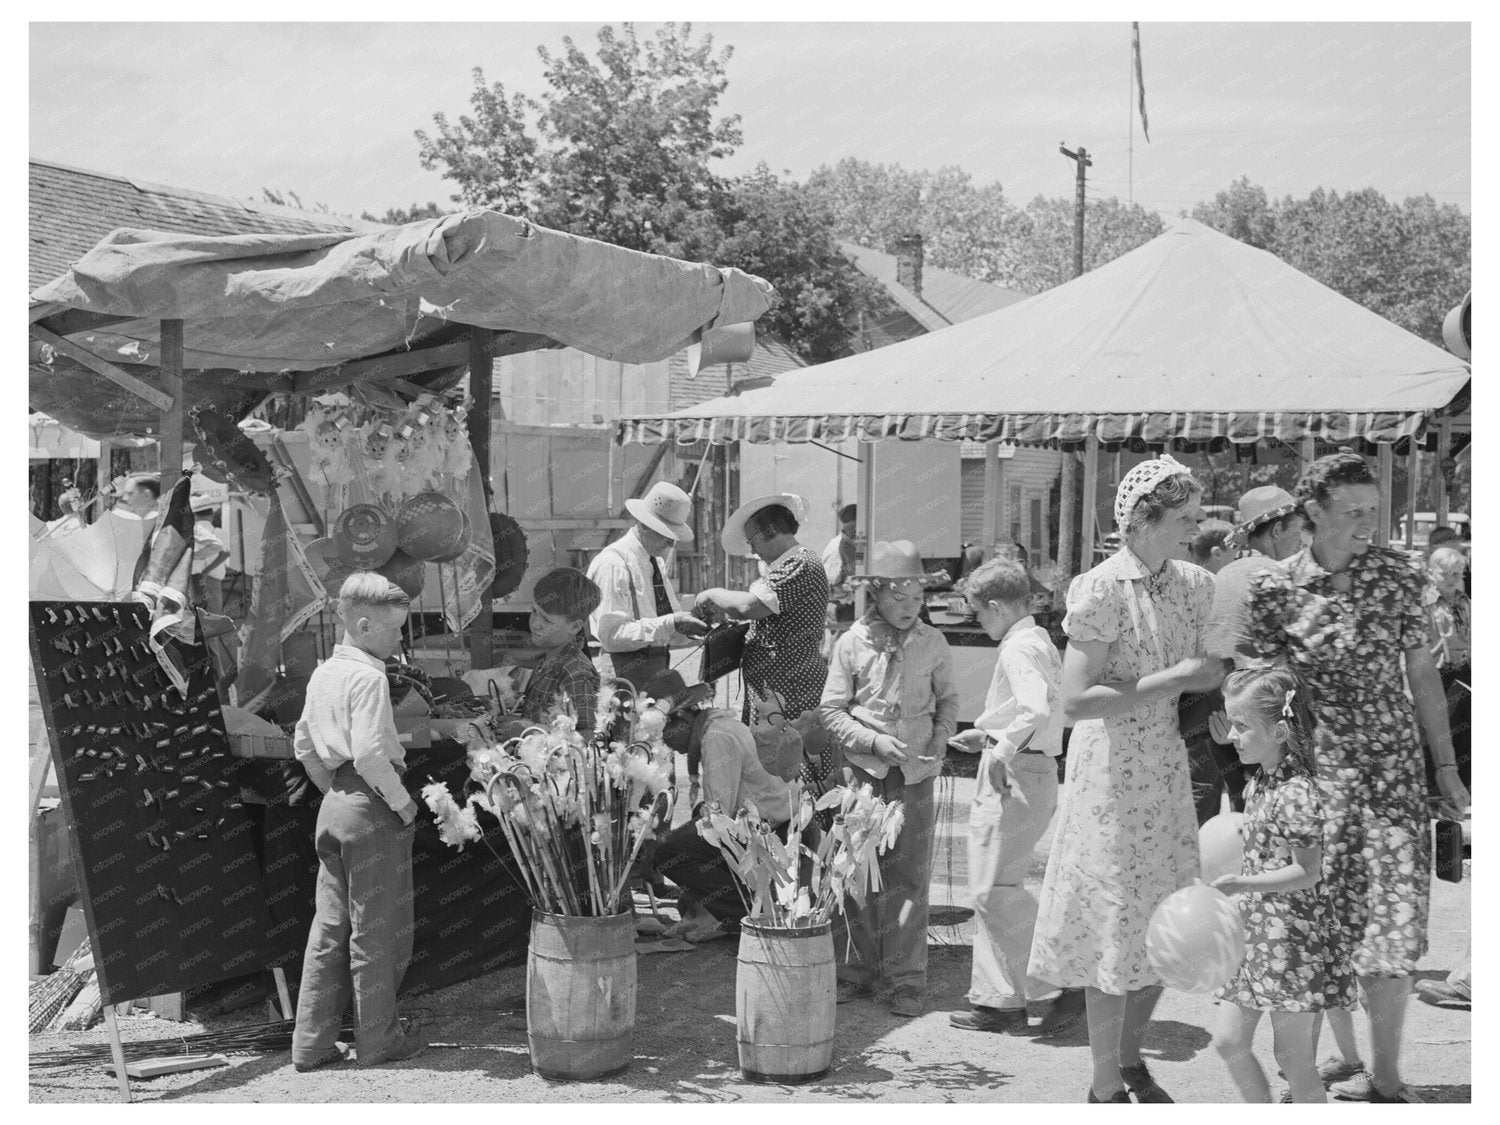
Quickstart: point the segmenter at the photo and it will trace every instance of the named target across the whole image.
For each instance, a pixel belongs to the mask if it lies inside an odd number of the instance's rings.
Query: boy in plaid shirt
[[[549,714],[566,698],[577,719],[577,731],[586,737],[593,733],[600,676],[592,661],[584,654],[582,642],[588,618],[600,606],[601,589],[581,571],[567,567],[550,570],[534,587],[530,628],[532,643],[544,651],[543,663],[531,674],[518,713],[531,722],[545,723]]]

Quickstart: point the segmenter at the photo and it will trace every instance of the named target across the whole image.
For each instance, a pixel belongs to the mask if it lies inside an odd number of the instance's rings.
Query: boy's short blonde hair
[[[365,571],[352,573],[340,587],[338,598],[338,614],[347,627],[357,621],[362,612],[381,607],[394,607],[406,610],[410,605],[410,597],[396,584],[378,573]]]
[[[1024,566],[1014,559],[996,558],[983,564],[967,576],[962,583],[962,592],[964,596],[981,604],[993,601],[1008,604],[1030,602],[1030,581]]]

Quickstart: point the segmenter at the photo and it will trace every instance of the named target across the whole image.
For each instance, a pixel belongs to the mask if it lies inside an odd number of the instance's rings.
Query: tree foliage
[[[1243,177],[1209,202],[1193,208],[1192,217],[1243,241],[1269,251],[1325,285],[1435,344],[1441,344],[1442,319],[1471,286],[1471,218],[1454,205],[1439,205],[1427,194],[1393,204],[1373,188],[1342,194],[1317,188],[1305,198],[1269,202],[1263,189]]]
[[[833,167],[823,166],[813,172],[807,184],[833,211],[838,237],[871,247],[888,250],[898,236],[913,232],[923,235],[925,260],[934,266],[1029,293],[1036,293],[1072,278],[1074,200],[1038,197],[1022,209],[1006,198],[999,183],[977,185],[960,167],[948,166],[934,173],[846,158]],[[1095,268],[1159,234],[1164,226],[1156,214],[1111,198],[1085,201],[1085,269]]]
[[[548,226],[644,251],[742,268],[768,278],[782,296],[779,306],[761,322],[812,361],[846,352],[860,275],[837,254],[829,214],[800,185],[780,181],[765,168],[730,180],[714,171],[715,162],[732,155],[742,138],[737,115],[719,116],[732,47],[715,52],[712,35],[695,40],[690,24],[667,24],[644,42],[628,24],[600,28],[593,56],[565,36],[558,52],[537,48],[547,87],[538,99],[510,93],[475,68],[470,114],[451,121],[442,113],[434,114],[435,133],[416,131],[420,161],[458,185],[454,201],[501,210]]]
[[[377,216],[367,210],[359,216],[365,221],[383,223],[389,225],[402,225],[423,220],[438,218],[448,213],[436,203],[431,201],[425,204],[414,203],[408,208],[387,208],[383,215]]]

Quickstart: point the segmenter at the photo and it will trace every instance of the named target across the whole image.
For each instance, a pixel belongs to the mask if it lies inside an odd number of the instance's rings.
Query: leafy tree
[[[728,262],[776,281],[781,302],[761,323],[805,356],[818,360],[844,355],[860,306],[878,298],[875,285],[848,265],[833,236],[833,220],[822,200],[805,186],[779,180],[762,162],[753,172],[730,183],[717,208],[722,233],[711,255],[712,260]]]
[[[1191,217],[1204,224],[1258,248],[1271,250],[1276,242],[1276,218],[1262,186],[1250,184],[1248,176],[1242,176],[1225,190],[1217,193],[1212,203],[1199,203],[1192,209]]]
[[[1285,198],[1268,204],[1264,190],[1243,176],[1209,203],[1193,208],[1193,217],[1237,238],[1267,250],[1331,288],[1431,342],[1441,344],[1441,320],[1471,286],[1471,218],[1454,205],[1437,205],[1429,195],[1414,196],[1397,205],[1372,188],[1344,194],[1317,188],[1304,199]]]
[[[898,236],[915,231],[923,235],[926,260],[935,266],[1030,293],[1038,292],[1071,278],[1074,213],[1073,199],[1036,199],[1023,210],[1007,200],[999,183],[976,186],[967,172],[953,165],[935,172],[910,172],[897,165],[878,165],[848,157],[831,168],[824,166],[812,173],[807,186],[825,200],[834,215],[839,237],[868,246],[889,249]],[[1163,230],[1160,217],[1139,207],[1127,207],[1114,199],[1092,199],[1085,208],[1085,267],[1091,269],[1145,242]]]
[[[401,225],[422,220],[438,218],[448,213],[434,202],[423,204],[414,203],[408,208],[388,208],[383,215],[377,216],[368,211],[362,213],[361,218],[366,221],[383,223],[389,225]]]
[[[441,111],[433,115],[438,137],[432,138],[423,130],[416,130],[421,167],[429,171],[441,168],[443,177],[456,183],[460,191],[450,199],[454,202],[524,217],[530,213],[536,173],[536,141],[527,133],[526,116],[535,103],[519,94],[508,98],[501,82],[487,86],[482,68],[472,69],[475,86],[470,98],[474,116],[462,115],[454,125]]]
[[[482,70],[474,70],[473,112],[453,122],[435,113],[436,135],[417,131],[420,161],[459,185],[454,201],[504,210],[548,226],[639,250],[742,267],[769,279],[783,297],[766,323],[812,361],[844,353],[852,328],[852,295],[860,284],[856,270],[834,252],[830,214],[797,185],[780,182],[765,169],[728,181],[713,171],[714,162],[732,154],[741,140],[738,116],[717,116],[732,48],[715,52],[711,35],[695,41],[690,24],[667,24],[644,42],[626,25],[600,28],[596,55],[592,57],[565,36],[560,53],[538,48],[548,89],[537,99],[508,94],[499,82],[487,86]]]

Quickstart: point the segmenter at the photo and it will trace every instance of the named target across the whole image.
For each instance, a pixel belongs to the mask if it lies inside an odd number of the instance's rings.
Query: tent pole
[[[1077,466],[1074,451],[1062,449],[1059,522],[1059,536],[1057,560],[1062,573],[1070,578],[1074,573],[1071,560],[1074,541]]]
[[[491,330],[476,327],[471,329],[469,344],[469,385],[471,405],[467,420],[469,442],[477,463],[487,512],[494,511],[491,456],[491,416],[493,381],[493,361],[490,354]],[[470,642],[471,669],[481,669],[493,667],[493,604],[491,588],[479,590],[479,613],[471,625]]]
[[[991,441],[985,444],[985,501],[983,509],[982,536],[982,556],[987,561],[995,556],[995,547],[999,539],[999,527],[1002,521],[1001,510],[1003,499],[1003,464],[999,457],[999,442]]]
[[[179,319],[162,319],[160,323],[160,368],[163,390],[173,401],[162,413],[159,440],[159,465],[161,497],[168,498],[182,473],[184,424],[183,355],[184,345],[183,321]]]
[[[1408,439],[1406,506],[1405,525],[1405,548],[1411,550],[1414,544],[1414,515],[1417,503],[1420,462],[1420,455],[1417,440],[1413,437]]]
[[[1389,442],[1381,442],[1377,448],[1378,476],[1381,500],[1377,530],[1377,544],[1382,547],[1389,547],[1392,519],[1393,449]]]
[[[1080,570],[1085,573],[1094,565],[1095,529],[1097,509],[1099,442],[1096,432],[1090,431],[1086,437],[1081,522],[1081,549]]]
[[[1437,454],[1438,471],[1435,475],[1436,489],[1436,500],[1435,509],[1436,525],[1446,525],[1448,521],[1450,500],[1447,479],[1443,471],[1443,462],[1448,458],[1451,444],[1451,422],[1445,418],[1439,425],[1439,438]]]
[[[874,493],[875,445],[871,442],[859,442],[861,464],[858,477],[858,522],[864,541],[864,556],[867,566],[872,554],[874,539]],[[865,582],[854,583],[856,620],[861,619],[865,613],[867,588]]]

